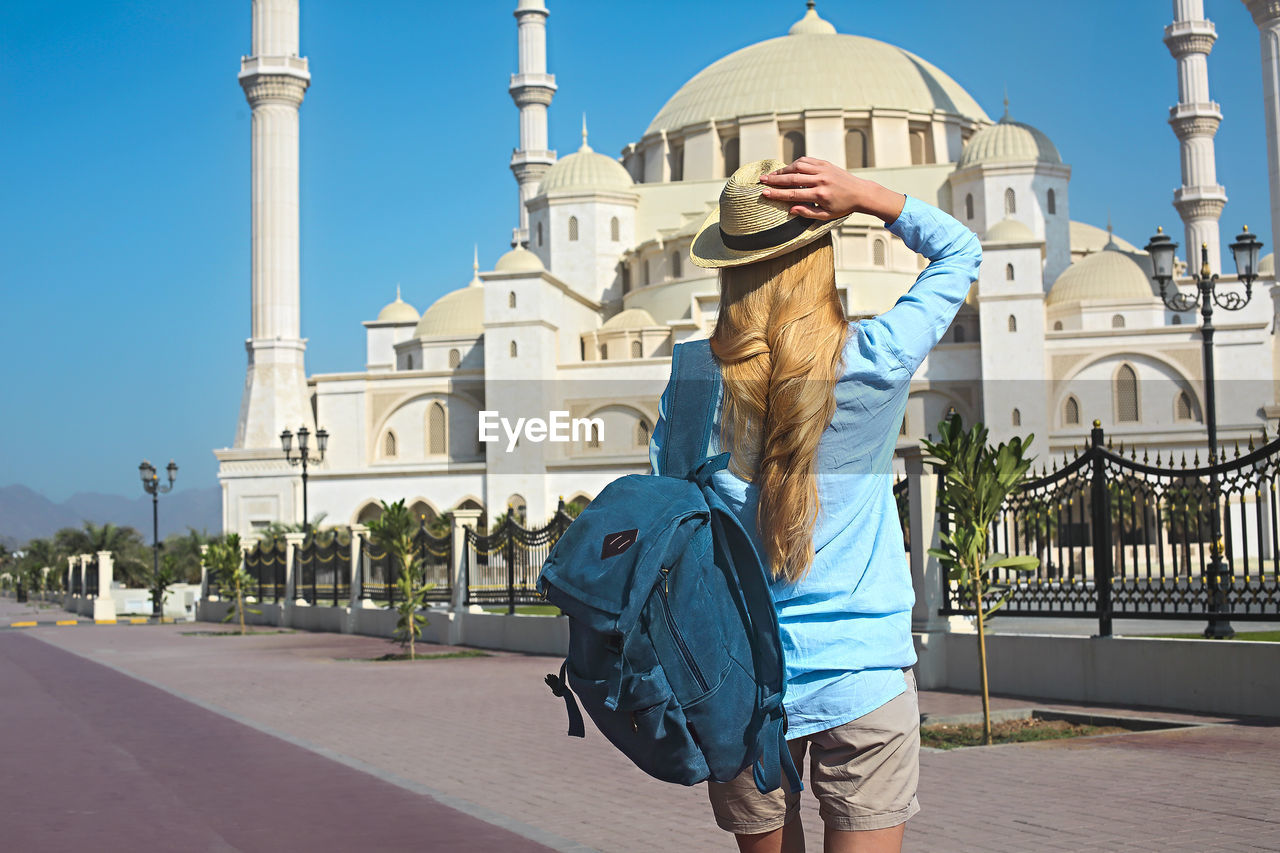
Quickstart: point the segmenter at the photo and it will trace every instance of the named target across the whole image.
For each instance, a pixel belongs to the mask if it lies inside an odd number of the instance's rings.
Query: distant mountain
[[[59,504],[22,485],[0,486],[0,538],[22,544],[32,538],[47,537],[64,527],[79,527],[87,520],[99,524],[108,522],[121,526],[131,526],[142,532],[144,540],[150,542],[152,530],[152,513],[151,496],[144,494],[133,498],[97,493],[79,493]],[[171,533],[182,533],[189,527],[215,534],[221,531],[221,487],[213,486],[208,488],[179,490],[159,497],[159,532],[162,539]]]

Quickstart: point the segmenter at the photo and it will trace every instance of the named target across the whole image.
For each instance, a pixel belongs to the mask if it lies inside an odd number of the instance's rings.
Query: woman
[[[774,160],[746,164],[733,175],[690,250],[695,265],[721,269],[719,318],[709,343],[724,377],[709,453],[731,451],[730,469],[714,474],[713,484],[753,537],[772,574],[786,667],[787,739],[798,769],[809,753],[810,786],[819,800],[827,851],[900,851],[906,820],[917,812],[919,713],[911,666],[915,663],[910,614],[914,596],[892,489],[891,461],[905,410],[911,376],[948,327],[977,275],[982,250],[974,234],[939,209],[853,175],[825,161],[805,157],[786,167]],[[831,230],[852,213],[871,214],[930,264],[893,308],[870,320],[848,323],[836,287]],[[734,833],[741,851],[804,851],[798,793],[758,793],[749,770],[728,783],[707,783],[717,825]],[[667,387],[649,449],[655,472],[665,434]]]

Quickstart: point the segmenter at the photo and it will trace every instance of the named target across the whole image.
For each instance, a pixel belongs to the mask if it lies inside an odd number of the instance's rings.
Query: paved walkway
[[[461,849],[391,794],[386,783],[432,797],[459,811],[561,850],[731,850],[732,841],[712,825],[701,786],[689,789],[654,781],[629,764],[589,726],[586,740],[566,739],[563,703],[551,696],[541,680],[559,661],[522,655],[385,664],[340,659],[382,655],[390,646],[377,638],[306,633],[224,637],[185,636],[182,632],[201,626],[115,626],[39,627],[20,637],[1,635],[10,654],[28,656],[40,640],[146,681],[202,707],[333,759],[307,785],[330,773],[364,770],[339,786],[314,789],[308,816],[327,815],[365,827],[365,814],[376,815],[384,833],[408,832],[415,841],[402,847],[359,844],[360,849]],[[909,851],[1139,851],[1280,850],[1280,727],[1273,722],[1194,718],[1218,724],[1192,729],[922,755],[921,814],[908,827]],[[218,793],[237,778],[236,795],[258,799],[263,821],[275,821],[277,849],[306,849],[289,843],[293,807],[272,806],[280,792],[306,788],[274,777],[269,788],[253,777],[259,767],[276,772],[278,760],[253,762],[254,774],[237,770],[249,760],[242,751],[229,766],[193,744],[217,742],[227,719],[177,709],[181,702],[136,683],[138,713],[152,705],[184,720],[181,745],[168,741],[173,773],[185,768],[192,791]],[[26,785],[36,773],[65,796],[42,799],[74,810],[74,790],[104,768],[90,762],[52,760],[63,751],[55,740],[35,746],[3,724],[0,742],[29,759]],[[48,649],[45,681],[67,681],[58,695],[48,683],[28,683],[24,689],[48,691],[58,704],[88,701],[96,668]],[[923,693],[922,710],[932,714],[979,711],[976,696]],[[811,849],[818,850],[821,828],[808,793],[803,814]],[[13,771],[0,784],[0,801],[16,807],[14,786],[23,778]],[[145,797],[130,793],[117,807],[129,814]],[[388,805],[370,811],[364,785]],[[996,707],[1027,707],[1027,700],[997,699]],[[146,727],[138,727],[138,753],[145,753]],[[20,767],[9,750],[5,767]]]

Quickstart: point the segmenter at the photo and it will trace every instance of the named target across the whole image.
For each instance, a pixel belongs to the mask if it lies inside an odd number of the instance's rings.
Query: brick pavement
[[[378,664],[334,660],[382,654],[389,644],[373,638],[326,634],[274,634],[232,639],[182,636],[189,626],[97,627],[69,629],[36,628],[30,634],[339,759],[515,827],[527,827],[560,849],[639,850],[729,850],[733,844],[711,822],[702,787],[687,789],[651,780],[621,757],[590,726],[586,740],[566,739],[563,703],[551,696],[541,680],[559,661],[513,654],[409,664]],[[909,851],[1280,850],[1280,728],[1272,721],[1245,721],[1195,729],[922,755],[921,814],[910,823],[906,844]],[[923,693],[922,710],[948,714],[978,710],[977,697]],[[811,849],[818,849],[821,829],[812,800],[806,793],[803,814]],[[997,699],[997,707],[1026,707],[1027,699]]]

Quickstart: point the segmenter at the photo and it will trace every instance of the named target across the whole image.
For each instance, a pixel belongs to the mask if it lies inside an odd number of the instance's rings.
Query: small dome
[[[815,4],[814,0],[810,0],[807,4],[808,9],[803,17],[789,28],[789,35],[837,35],[837,29],[829,22],[819,16],[815,9]]]
[[[544,272],[544,266],[536,254],[522,247],[515,247],[500,257],[495,266],[495,271],[502,272]]]
[[[1017,243],[1042,242],[1031,230],[1028,226],[1017,220],[1007,217],[992,225],[981,242],[985,243]]]
[[[650,327],[658,325],[650,313],[642,308],[630,308],[622,311],[612,317],[602,325],[600,331],[612,331]]]
[[[431,305],[422,315],[414,331],[414,338],[438,336],[478,336],[484,332],[484,289],[477,273],[467,286],[446,294]]]
[[[1269,253],[1261,258],[1258,263],[1258,267],[1257,271],[1258,275],[1270,277],[1275,275],[1275,258],[1274,253]]]
[[[1062,160],[1056,148],[1045,134],[1032,126],[1011,120],[1007,115],[998,122],[975,133],[964,147],[957,168],[962,169],[979,164],[1002,162],[1023,162],[1030,161],[1060,164]]]
[[[539,194],[577,190],[632,190],[634,183],[630,175],[622,164],[612,158],[594,151],[587,143],[584,122],[582,147],[576,152],[560,159],[544,174],[538,190]]]
[[[1099,299],[1150,299],[1155,297],[1155,291],[1146,271],[1134,260],[1111,243],[1102,251],[1091,254],[1069,266],[1056,280],[1046,298],[1046,306]]]
[[[1073,253],[1088,253],[1102,250],[1109,243],[1113,243],[1122,251],[1129,253],[1141,253],[1138,248],[1122,238],[1105,229],[1082,222],[1072,221],[1069,224],[1069,234],[1070,248]]]
[[[405,324],[418,322],[419,314],[415,308],[402,300],[399,285],[397,285],[397,295],[395,300],[383,307],[379,313],[375,322],[382,323],[401,323]]]

